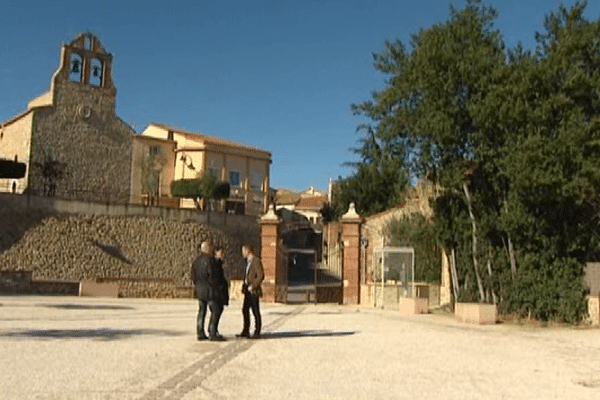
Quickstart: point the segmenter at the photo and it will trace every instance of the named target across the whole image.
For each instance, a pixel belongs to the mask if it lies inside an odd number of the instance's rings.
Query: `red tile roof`
[[[309,197],[304,197],[300,198],[300,199],[296,205],[295,209],[300,210],[312,210],[317,211],[321,210],[328,200],[327,196],[313,196]]]

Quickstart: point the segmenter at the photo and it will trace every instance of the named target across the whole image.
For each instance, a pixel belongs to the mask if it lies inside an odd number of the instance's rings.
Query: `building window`
[[[171,141],[175,140],[174,139],[174,132],[171,130],[169,130],[167,135],[167,139]]]
[[[250,188],[254,190],[261,190],[262,186],[262,178],[260,174],[256,173],[252,173],[251,175],[250,184]]]
[[[150,146],[149,150],[149,154],[151,157],[155,157],[160,155],[161,151],[161,150],[160,146]]]
[[[235,187],[239,187],[241,179],[240,178],[240,172],[238,171],[229,171],[229,182],[231,186]]]

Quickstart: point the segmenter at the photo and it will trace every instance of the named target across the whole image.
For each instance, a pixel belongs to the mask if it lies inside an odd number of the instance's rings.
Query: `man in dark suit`
[[[201,244],[201,254],[193,261],[191,274],[194,285],[195,285],[196,295],[199,301],[199,309],[197,319],[197,340],[204,340],[209,339],[215,341],[222,341],[226,339],[218,333],[218,323],[223,310],[223,304],[217,295],[217,268],[215,260],[212,254],[212,247],[210,243],[206,241]],[[211,314],[209,325],[209,336],[206,335],[204,329],[205,319],[208,307],[210,306]]]
[[[209,336],[212,338],[220,338],[212,340],[221,340],[225,339],[218,333],[218,324],[224,308],[224,306],[229,304],[229,284],[224,272],[223,264],[224,250],[219,247],[215,252],[214,261],[210,270],[209,277],[209,286],[211,290],[211,301],[208,303],[211,310],[211,320],[209,326]]]
[[[243,315],[243,329],[241,333],[237,335],[238,337],[255,338],[260,338],[262,324],[261,319],[259,303],[259,299],[262,295],[262,282],[264,278],[264,270],[260,259],[255,254],[252,245],[247,244],[242,247],[242,254],[247,260],[246,270],[244,283],[241,290],[244,294],[244,300],[242,309]],[[254,315],[255,327],[254,334],[250,337],[250,309]]]

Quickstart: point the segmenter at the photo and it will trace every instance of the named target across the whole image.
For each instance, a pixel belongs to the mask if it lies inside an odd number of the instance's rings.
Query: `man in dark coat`
[[[252,245],[247,244],[242,247],[242,253],[247,261],[244,283],[241,290],[244,294],[244,300],[242,309],[243,317],[243,329],[241,333],[236,336],[240,337],[253,338],[255,339],[260,338],[262,324],[259,303],[259,299],[262,295],[262,282],[264,278],[264,271],[261,260],[255,254]],[[250,311],[251,309],[254,317],[255,327],[254,333],[250,337]]]
[[[221,248],[217,248],[215,252],[215,273],[211,275],[214,277],[214,285],[216,288],[216,300],[220,303],[224,305],[229,305],[229,283],[225,275],[224,268],[224,250]]]
[[[223,265],[223,250],[219,248],[215,253],[209,275],[209,286],[211,293],[209,305],[211,312],[211,319],[209,327],[209,335],[212,340],[225,340],[218,332],[218,325],[225,305],[228,305],[229,297],[229,285],[226,277],[225,276]]]
[[[201,244],[201,254],[193,261],[191,274],[193,282],[195,286],[196,295],[199,301],[199,309],[197,319],[197,340],[204,340],[208,339],[216,341],[222,341],[226,339],[218,333],[218,325],[223,308],[222,296],[218,296],[218,268],[216,264],[215,259],[212,255],[212,248],[210,243],[206,241]],[[205,335],[204,327],[207,308],[210,308],[211,314],[209,325],[209,336]]]

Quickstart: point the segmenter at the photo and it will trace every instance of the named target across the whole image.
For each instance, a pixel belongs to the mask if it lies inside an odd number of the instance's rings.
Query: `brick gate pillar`
[[[343,257],[343,271],[342,269],[343,293],[342,298],[343,304],[360,304],[360,251],[361,227],[363,220],[361,216],[356,213],[354,203],[351,203],[348,212],[341,217],[342,227],[342,238],[344,246]]]
[[[260,221],[261,229],[261,260],[263,265],[265,276],[263,283],[263,301],[268,302],[275,302],[277,287],[282,284],[282,277],[278,266],[279,252],[280,220],[274,210],[273,204],[271,204],[266,214],[262,216]]]

